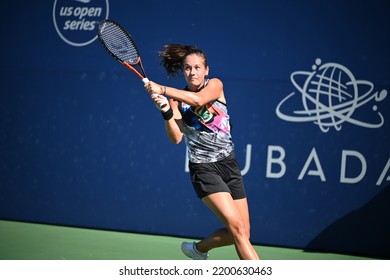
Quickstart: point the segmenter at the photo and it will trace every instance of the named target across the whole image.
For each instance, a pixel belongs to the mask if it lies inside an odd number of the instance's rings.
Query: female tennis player
[[[221,220],[225,227],[217,230],[208,237],[198,242],[183,242],[181,248],[183,252],[187,257],[198,260],[204,260],[208,258],[208,252],[215,248],[234,244],[239,258],[245,260],[255,260],[259,258],[250,241],[250,223],[247,200],[244,185],[239,166],[235,157],[225,96],[222,82],[216,78],[208,79],[209,69],[205,53],[194,46],[175,44],[168,44],[160,53],[161,63],[165,68],[169,76],[176,77],[182,72],[187,84],[184,90],[164,86],[151,81],[145,85],[145,89],[149,92],[158,109],[161,110],[165,124],[166,132],[170,140],[176,144],[180,143],[184,137],[189,153],[189,167],[192,184],[197,195],[217,217]]]

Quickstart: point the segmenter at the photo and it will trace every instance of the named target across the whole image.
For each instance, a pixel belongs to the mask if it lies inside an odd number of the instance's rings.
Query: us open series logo
[[[91,43],[97,39],[97,34],[96,30],[100,21],[108,18],[109,12],[109,0],[55,0],[53,8],[53,20],[55,28],[60,38],[66,43],[72,46],[79,47],[85,46]]]

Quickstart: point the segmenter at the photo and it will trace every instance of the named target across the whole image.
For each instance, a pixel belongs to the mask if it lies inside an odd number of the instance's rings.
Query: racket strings
[[[112,54],[120,59],[120,60],[129,62],[131,64],[137,63],[139,56],[138,52],[136,48],[131,39],[122,29],[113,23],[110,23],[103,26],[100,31],[101,39],[103,40],[106,47]]]

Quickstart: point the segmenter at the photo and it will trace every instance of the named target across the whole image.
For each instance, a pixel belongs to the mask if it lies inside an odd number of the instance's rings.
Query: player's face
[[[197,91],[199,89],[204,85],[206,76],[208,75],[209,70],[208,65],[206,68],[205,63],[205,61],[203,57],[196,54],[192,54],[187,56],[184,62],[184,66],[183,69],[184,76],[189,88],[193,91]]]

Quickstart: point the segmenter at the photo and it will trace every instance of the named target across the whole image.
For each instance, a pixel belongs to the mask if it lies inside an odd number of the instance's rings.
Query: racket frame
[[[146,75],[142,62],[141,55],[140,57],[139,51],[134,41],[131,36],[123,26],[116,22],[110,19],[105,19],[99,23],[98,32],[98,36],[99,40],[104,48],[112,57],[134,73],[145,85],[149,80]],[[130,41],[136,52],[138,57],[136,61],[133,64],[132,62],[123,60],[112,52],[108,47],[101,33],[102,26],[107,23],[112,24],[121,30],[121,31],[129,41]],[[136,68],[136,67],[137,65],[140,70],[139,72]]]

